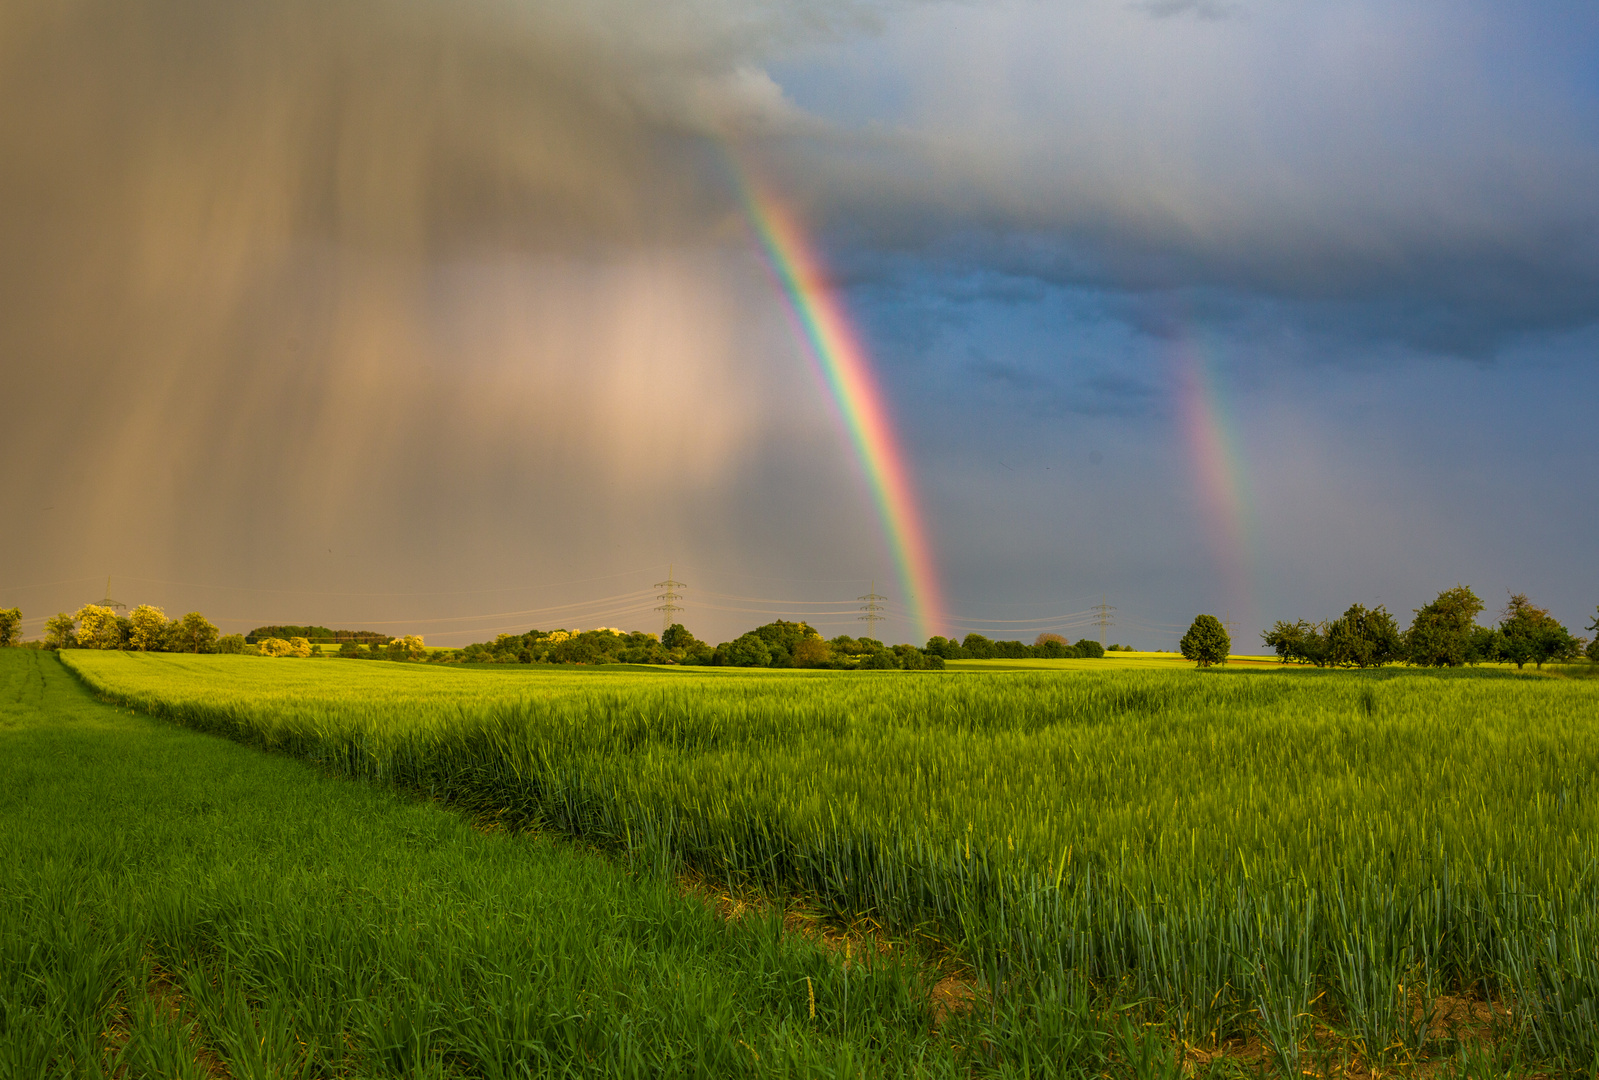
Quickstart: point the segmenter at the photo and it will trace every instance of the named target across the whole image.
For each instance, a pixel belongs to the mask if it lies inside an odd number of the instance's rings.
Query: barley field
[[[851,964],[814,938],[788,932],[775,914],[723,919],[699,898],[548,835],[485,835],[457,812],[389,788],[320,775],[308,766],[96,701],[50,652],[0,648],[0,1080],[214,1080],[631,1078],[962,1077],[994,1073],[978,1044],[1012,1060],[1007,1033],[978,1017],[948,1017],[937,1034],[924,971],[894,953]],[[1104,1041],[1082,1011],[1062,1022],[1091,1053],[1047,1074],[1085,1076],[1105,1055]]]
[[[760,892],[803,895],[842,920],[867,921],[961,957],[995,999],[1053,1002],[1084,984],[1098,1000],[1124,1002],[1189,1048],[1258,1040],[1291,1073],[1331,1037],[1367,1063],[1415,1061],[1478,1037],[1519,1045],[1542,1060],[1589,1063],[1599,1057],[1599,802],[1599,685],[1503,672],[1083,670],[1059,672],[746,674],[443,670],[403,665],[73,652],[62,656],[98,694],[181,724],[301,758],[340,775],[424,793],[509,825],[568,833],[661,876],[686,871]]]

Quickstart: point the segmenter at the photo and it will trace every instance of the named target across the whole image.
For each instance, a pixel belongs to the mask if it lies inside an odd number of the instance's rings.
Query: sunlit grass
[[[1187,1043],[1204,1046],[1260,1036],[1292,1065],[1314,1030],[1335,1031],[1367,1059],[1396,1060],[1438,1051],[1461,1033],[1426,1021],[1436,999],[1514,999],[1516,1033],[1543,1057],[1587,1060],[1597,1051],[1599,809],[1592,782],[1599,757],[1599,686],[1511,672],[1138,669],[1132,661],[1078,661],[1063,671],[794,675],[675,672],[598,675],[522,668],[491,672],[351,663],[73,653],[67,659],[103,692],[182,723],[309,759],[329,770],[446,797],[478,813],[579,836],[663,877],[683,868],[755,889],[808,895],[843,918],[867,916],[901,933],[941,940],[1017,1001],[1087,978],[1100,996],[1134,1001]]]
[[[965,1076],[973,1067],[950,1039],[933,1035],[924,968],[894,952],[845,967],[837,956],[758,912],[728,923],[669,881],[640,878],[611,862],[537,835],[482,834],[460,815],[383,788],[323,777],[304,765],[97,703],[47,652],[0,650],[0,1078],[80,1077],[169,1080],[175,1077]]]

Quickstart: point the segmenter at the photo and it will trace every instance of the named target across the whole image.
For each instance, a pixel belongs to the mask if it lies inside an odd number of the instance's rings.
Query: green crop
[[[0,649],[0,1080],[396,1077],[965,1077],[988,1068],[961,1047],[1004,1044],[958,1017],[933,1034],[926,971],[897,951],[850,963],[808,938],[788,933],[774,915],[726,921],[672,883],[650,880],[546,837],[480,834],[463,816],[384,788],[319,776],[309,767],[97,703],[48,651]],[[1088,1075],[1103,1043],[1081,1009],[1057,1017],[1052,1029],[1092,1052],[1069,1070]]]
[[[717,879],[811,897],[837,913],[940,939],[982,972],[995,1009],[1061,994],[1083,979],[1104,999],[1134,1001],[1191,1045],[1259,1034],[1291,1069],[1314,1024],[1340,1032],[1369,1060],[1410,1058],[1456,1035],[1431,1007],[1442,994],[1513,1002],[1510,1030],[1546,1058],[1589,1063],[1599,1054],[1598,810],[1593,781],[1599,754],[1599,688],[1591,683],[1482,673],[1212,673],[1112,670],[1066,674],[594,675],[461,671],[235,658],[72,653],[66,659],[100,693],[196,728],[298,756],[344,775],[428,793],[513,824],[559,829],[667,874],[688,867]]]

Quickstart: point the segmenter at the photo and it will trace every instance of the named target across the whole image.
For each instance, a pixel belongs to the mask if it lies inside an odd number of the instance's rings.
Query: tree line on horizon
[[[0,646],[119,649],[138,651],[246,653],[270,656],[323,656],[322,644],[339,643],[338,657],[447,663],[642,664],[787,668],[941,670],[949,659],[1100,658],[1108,650],[1092,638],[1069,643],[1060,634],[1042,633],[1030,644],[969,633],[961,641],[934,635],[923,647],[841,635],[826,640],[809,624],[778,619],[713,648],[677,622],[660,635],[614,629],[530,631],[456,649],[427,650],[420,636],[393,637],[370,631],[331,630],[317,625],[263,625],[244,635],[224,635],[198,611],[170,620],[158,606],[139,605],[123,616],[109,606],[86,604],[73,614],[61,613],[46,620],[43,641],[23,643],[19,637],[22,614],[19,608],[0,609]],[[1595,639],[1574,636],[1549,613],[1522,594],[1512,594],[1494,627],[1476,623],[1485,606],[1472,590],[1458,584],[1415,612],[1410,626],[1402,631],[1387,608],[1352,605],[1339,617],[1321,622],[1279,621],[1261,637],[1283,662],[1325,667],[1375,667],[1393,663],[1441,667],[1494,662],[1541,665],[1585,656],[1599,663],[1599,613],[1588,627]],[[1200,614],[1181,641],[1180,653],[1203,666],[1226,662],[1232,641],[1218,619]]]
[[[945,660],[936,653],[907,644],[889,646],[874,638],[842,635],[826,640],[806,622],[776,620],[714,647],[696,638],[681,622],[670,625],[662,635],[602,628],[588,631],[532,630],[520,635],[500,634],[494,641],[470,644],[438,662],[585,664],[617,663],[778,668],[940,670]]]
[[[138,651],[280,655],[320,655],[323,643],[356,643],[384,649],[397,639],[372,631],[332,630],[318,626],[275,625],[258,627],[247,634],[225,635],[199,611],[170,620],[159,606],[141,604],[121,615],[115,607],[87,603],[73,613],[61,612],[45,621],[43,639],[25,643],[21,637],[22,611],[18,608],[0,609],[0,647],[32,646],[43,649],[84,648]],[[403,651],[407,657],[421,647],[421,637],[410,637]]]
[[[1495,626],[1482,626],[1475,621],[1485,606],[1470,588],[1460,585],[1442,591],[1435,600],[1416,610],[1410,626],[1402,632],[1393,617],[1381,604],[1370,610],[1359,604],[1351,605],[1340,617],[1322,622],[1279,621],[1261,637],[1282,661],[1325,667],[1373,667],[1402,662],[1417,666],[1448,667],[1495,662],[1515,664],[1518,669],[1530,661],[1540,668],[1544,663],[1571,660],[1582,655],[1599,662],[1599,613],[1587,629],[1597,632],[1593,642],[1573,635],[1544,608],[1538,607],[1524,594],[1512,594]]]
[[[1088,638],[1071,645],[1059,634],[1041,633],[1032,645],[1019,641],[994,641],[973,632],[960,641],[934,635],[923,648],[905,643],[890,646],[875,638],[840,635],[826,640],[809,623],[776,620],[714,647],[698,639],[680,623],[671,625],[660,638],[648,633],[602,629],[581,632],[531,630],[522,635],[500,634],[495,641],[468,645],[449,657],[437,656],[438,662],[485,663],[621,663],[852,670],[941,670],[950,659],[1070,658],[1103,656],[1106,648]]]
[[[219,651],[220,633],[218,628],[197,611],[170,620],[161,608],[151,605],[138,605],[124,616],[111,606],[85,604],[72,614],[62,612],[45,620],[43,640],[23,643],[20,636],[21,610],[17,608],[0,610],[0,647],[29,646],[45,649],[86,648],[143,651],[206,653]]]
[[[387,645],[393,640],[392,636],[373,631],[355,630],[338,630],[316,625],[270,625],[258,627],[244,635],[245,643],[254,645],[271,638],[290,640],[297,637],[306,639],[309,644],[342,644],[351,642],[367,645]]]

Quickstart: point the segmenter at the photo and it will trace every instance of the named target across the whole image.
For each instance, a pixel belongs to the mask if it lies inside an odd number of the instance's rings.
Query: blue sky
[[[829,633],[854,628],[853,596],[895,576],[862,476],[740,217],[719,148],[736,145],[810,225],[870,349],[913,465],[957,631],[1064,618],[1106,597],[1119,611],[1112,637],[1166,649],[1200,610],[1232,617],[1245,644],[1276,619],[1329,618],[1351,603],[1383,603],[1401,616],[1460,581],[1496,610],[1522,591],[1580,631],[1599,602],[1599,485],[1593,468],[1599,369],[1599,13],[1582,4],[1167,2],[541,4],[281,5],[273,14],[168,0],[141,8],[9,9],[0,135],[13,150],[0,167],[0,344],[12,393],[14,464],[0,481],[13,525],[0,540],[0,605],[21,604],[29,622],[99,597],[109,573],[126,600],[205,610],[233,630],[277,620],[361,624],[457,643],[528,625],[652,625],[650,586],[672,563],[689,583],[689,625],[717,641],[773,616],[813,613]],[[1197,357],[1212,388],[1242,507],[1242,544],[1223,544],[1182,424],[1181,365]],[[912,636],[899,596],[886,637]]]

